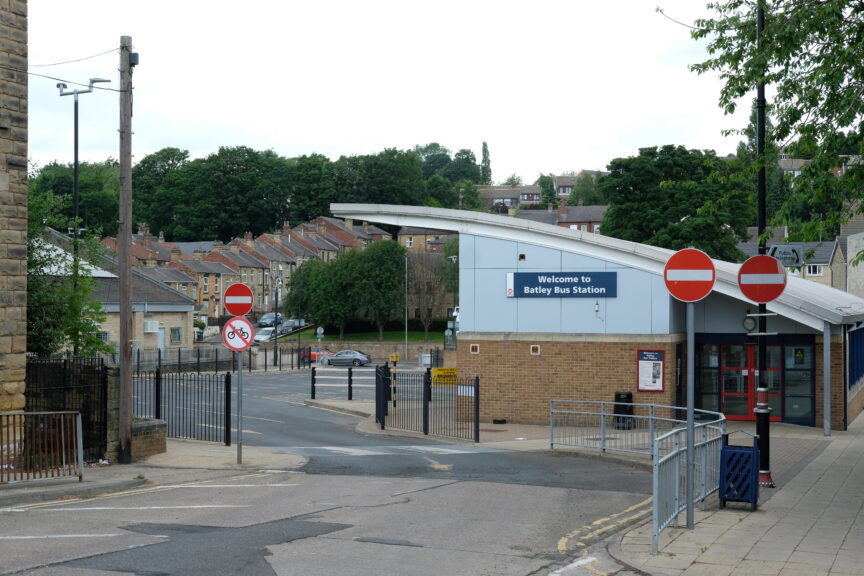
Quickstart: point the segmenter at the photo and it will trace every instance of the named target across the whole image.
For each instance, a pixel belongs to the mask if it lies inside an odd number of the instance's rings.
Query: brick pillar
[[[27,4],[26,0],[8,0],[0,4],[0,36],[4,39],[0,46],[1,58],[8,66],[0,80],[0,100],[4,104],[0,108],[0,411],[19,410],[24,408],[26,357],[27,219]]]

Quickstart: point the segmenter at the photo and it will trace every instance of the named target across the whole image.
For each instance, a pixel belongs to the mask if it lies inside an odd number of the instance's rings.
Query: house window
[[[558,194],[561,195],[569,195],[571,194],[573,189],[572,186],[559,186],[558,190]]]
[[[219,276],[215,276],[214,279],[214,292],[219,293]]]
[[[594,224],[593,227],[593,232],[599,234],[600,232],[601,225],[599,224]]]
[[[97,338],[103,342],[108,342],[109,340],[109,333],[105,331],[101,331],[97,333]]]
[[[170,344],[181,344],[181,327],[171,327],[170,332]]]
[[[823,265],[807,265],[807,276],[823,276]]]
[[[186,293],[187,295],[187,287],[188,285],[186,283],[182,283],[180,286],[180,292],[185,295]]]
[[[588,228],[587,224],[582,224],[580,227],[581,231],[586,232]]]
[[[413,246],[413,236],[406,236],[405,239],[405,244],[406,248],[412,248]]]
[[[204,278],[203,292],[205,293],[209,293],[209,275],[204,275],[203,280]]]

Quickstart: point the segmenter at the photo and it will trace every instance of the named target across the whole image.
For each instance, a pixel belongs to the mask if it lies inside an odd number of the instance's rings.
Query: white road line
[[[33,535],[29,536],[25,535],[9,536],[0,536],[0,540],[32,540],[45,539],[90,538],[108,538],[121,536],[121,534],[109,533],[111,534],[60,534],[38,535]]]
[[[161,510],[205,509],[245,508],[250,507],[246,505],[178,505],[176,506],[152,506],[130,507],[113,507],[109,506],[101,507],[75,507],[53,508],[45,508],[39,509],[40,511],[57,512],[103,511],[132,511]]]
[[[289,487],[302,486],[298,483],[270,483],[268,484],[229,484],[207,485],[164,485],[163,488],[188,489],[199,489],[222,488],[244,488],[267,487]]]

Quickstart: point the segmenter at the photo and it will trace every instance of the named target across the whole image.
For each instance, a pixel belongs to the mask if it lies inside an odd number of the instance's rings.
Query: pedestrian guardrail
[[[668,525],[677,524],[678,515],[687,508],[686,495],[686,409],[680,407],[649,404],[595,401],[550,400],[550,448],[566,446],[594,449],[604,452],[621,452],[645,456],[652,464],[653,482],[652,551],[657,552],[659,535]],[[694,409],[694,502],[704,503],[706,498],[719,489],[722,438],[725,433],[725,417],[720,413]]]
[[[83,478],[84,460],[82,438],[82,425],[80,413],[68,411],[52,412],[21,412],[0,412],[0,484],[42,479],[77,476],[79,481]]]

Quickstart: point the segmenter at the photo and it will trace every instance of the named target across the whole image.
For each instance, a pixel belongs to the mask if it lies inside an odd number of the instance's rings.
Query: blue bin
[[[724,508],[727,501],[744,502],[750,502],[752,511],[757,508],[759,493],[759,461],[758,436],[753,436],[753,447],[728,445],[728,434],[724,434],[721,452],[719,498],[720,508]]]

